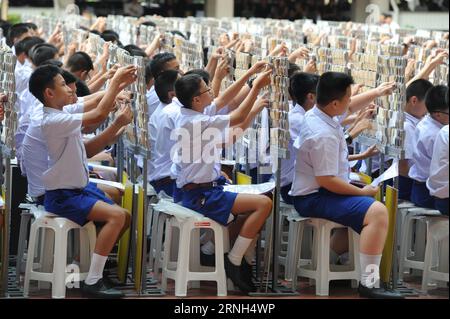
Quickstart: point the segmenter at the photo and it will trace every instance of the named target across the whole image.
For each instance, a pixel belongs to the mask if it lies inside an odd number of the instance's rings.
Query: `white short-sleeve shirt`
[[[430,191],[431,195],[441,199],[445,199],[449,198],[449,126],[447,125],[440,131],[436,139],[434,146],[433,154],[430,167],[430,176],[427,181],[427,186]]]
[[[290,194],[292,196],[303,196],[318,192],[320,185],[316,182],[316,177],[325,176],[337,176],[349,183],[349,173],[348,150],[343,130],[337,119],[331,117],[326,114],[316,106],[305,114],[304,118],[299,127],[299,135],[294,143],[294,147],[296,151],[295,173],[293,183]]]
[[[83,114],[70,114],[62,110],[44,107],[42,126],[42,133],[48,149],[50,162],[48,170],[43,173],[43,180],[46,191],[62,189],[82,189],[86,187],[89,181],[89,172],[87,162],[87,158],[81,131]]]
[[[178,138],[178,145],[177,154],[174,158],[179,162],[175,165],[178,167],[177,186],[179,189],[190,183],[208,183],[217,180],[221,175],[221,162],[220,164],[222,146],[227,140],[226,133],[230,126],[230,115],[211,115],[217,113],[217,109],[214,103],[203,112],[205,113],[200,113],[184,107],[180,109],[180,115],[177,122],[177,130],[172,137]]]
[[[412,164],[413,154],[417,143],[416,138],[416,130],[418,123],[419,125],[420,120],[408,113],[405,113],[405,121],[404,125],[405,135],[405,159],[409,161],[411,166]]]
[[[409,177],[419,182],[426,182],[430,173],[430,168],[435,139],[444,125],[435,120],[428,114],[417,126],[416,133],[416,146],[413,153],[413,164],[409,172]]]
[[[156,92],[155,87],[153,85],[151,89],[147,91],[146,95],[148,108],[149,117],[149,119],[152,115],[156,110],[160,104],[161,102]]]
[[[282,160],[281,169],[281,187],[287,186],[293,182],[295,161],[295,157],[296,153],[293,146],[295,141],[299,135],[300,131],[299,132],[300,126],[306,112],[301,105],[296,104],[289,112],[289,121],[290,139],[288,147],[289,151],[289,158]]]

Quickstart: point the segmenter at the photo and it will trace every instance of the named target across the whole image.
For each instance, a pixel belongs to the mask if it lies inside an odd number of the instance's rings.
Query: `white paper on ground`
[[[273,182],[269,182],[267,183],[255,185],[230,185],[224,186],[224,191],[241,194],[251,194],[256,195],[261,194],[265,194],[272,191],[275,187],[275,183]]]
[[[92,183],[96,183],[94,184],[109,186],[116,188],[122,191],[126,190],[125,189],[124,185],[120,183],[109,181],[97,179],[91,178],[88,180]]]
[[[378,186],[382,183],[389,180],[399,176],[399,162],[397,161],[395,161],[388,170],[383,173],[382,175],[377,178],[372,182],[371,186],[377,187]]]

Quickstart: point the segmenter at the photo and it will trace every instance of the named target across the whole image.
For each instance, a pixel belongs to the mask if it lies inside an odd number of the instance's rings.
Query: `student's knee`
[[[127,219],[126,214],[122,208],[118,208],[111,217],[109,221],[110,222],[116,225],[121,228],[122,228],[126,225],[126,221]]]
[[[264,211],[266,216],[268,217],[271,214],[273,203],[271,199],[265,196],[261,196],[258,200],[258,202],[262,211]]]
[[[123,213],[125,217],[125,221],[124,228],[127,229],[130,227],[131,223],[131,217],[127,210],[125,209],[123,209]]]
[[[387,229],[388,225],[388,211],[385,205],[379,202],[375,202],[369,209],[368,214],[369,219],[369,223],[373,223],[377,225],[378,227]]]

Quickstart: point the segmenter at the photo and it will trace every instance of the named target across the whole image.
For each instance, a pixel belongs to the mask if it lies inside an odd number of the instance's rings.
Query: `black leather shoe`
[[[211,267],[215,267],[215,254],[211,255],[204,254],[201,250],[200,253],[200,263],[202,266]]]
[[[103,280],[104,284],[107,288],[111,288],[120,287],[124,286],[126,284],[124,284],[113,277],[112,278],[108,271],[107,273],[106,270],[103,274]]]
[[[251,292],[252,288],[243,277],[242,268],[242,266],[237,266],[231,263],[231,262],[228,258],[228,254],[225,254],[224,259],[225,269],[227,277],[231,279],[234,285],[238,287],[242,292],[247,293]]]
[[[253,275],[253,272],[252,265],[248,264],[245,258],[243,258],[242,261],[241,266],[241,270],[243,277],[243,278],[251,288],[251,291],[254,292],[257,290],[255,285],[252,279]]]
[[[107,259],[106,264],[105,262],[105,266],[104,268],[108,270],[116,269],[118,266],[118,264],[116,260],[112,259]]]
[[[121,292],[112,288],[107,287],[104,282],[101,278],[96,284],[92,285],[90,285],[84,284],[82,288],[82,293],[84,297],[94,298],[109,299],[116,299],[124,297],[124,294]]]
[[[387,290],[383,288],[370,288],[363,286],[360,284],[358,288],[358,290],[360,297],[375,299],[404,299],[404,296],[399,293]]]

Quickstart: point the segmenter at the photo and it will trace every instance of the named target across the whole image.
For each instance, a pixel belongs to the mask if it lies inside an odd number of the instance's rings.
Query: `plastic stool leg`
[[[26,238],[28,230],[28,226],[31,220],[32,214],[28,213],[22,212],[21,216],[20,225],[20,229],[18,242],[18,246],[16,262],[16,280],[19,284],[20,280],[20,276],[23,262],[23,258],[25,253],[26,243]]]
[[[69,231],[63,228],[58,230],[55,237],[56,244],[55,242],[54,265],[54,279],[52,289],[52,298],[58,299],[65,298],[66,292],[66,278],[67,256],[68,232]]]
[[[26,268],[24,282],[24,297],[28,297],[29,294],[30,276],[33,269],[35,250],[35,246],[37,241],[38,233],[38,228],[34,223],[31,227],[28,246],[28,255],[26,263]]]
[[[178,248],[179,246],[178,253],[177,270],[175,284],[175,295],[178,297],[185,297],[187,294],[187,285],[188,281],[187,274],[189,270],[190,244],[190,228],[187,223],[183,223],[180,230],[180,234]]]

